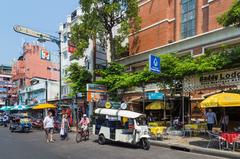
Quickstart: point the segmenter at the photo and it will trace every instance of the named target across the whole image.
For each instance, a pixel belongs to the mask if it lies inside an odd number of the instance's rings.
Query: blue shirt
[[[217,115],[213,112],[208,112],[207,114],[206,112],[207,122],[209,124],[213,124],[217,121],[216,116]]]

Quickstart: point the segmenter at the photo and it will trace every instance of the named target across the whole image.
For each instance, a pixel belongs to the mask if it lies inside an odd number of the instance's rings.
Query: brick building
[[[224,28],[217,23],[217,17],[224,13],[231,7],[233,0],[139,0],[139,14],[142,19],[141,28],[138,32],[133,33],[129,35],[129,56],[116,60],[120,63],[128,66],[130,71],[136,71],[142,69],[148,61],[149,54],[163,54],[176,52],[179,55],[191,55],[194,57],[204,54],[207,50],[216,49],[224,45],[230,46],[239,44],[240,40],[240,30],[233,27]],[[184,81],[184,89],[185,95],[191,97],[192,108],[198,106],[201,101],[206,97],[212,94],[231,89],[239,89],[240,87],[239,76],[234,82],[230,81],[226,81],[226,78],[218,81],[211,82],[202,80],[212,75],[205,74],[201,77],[196,76],[186,77]],[[227,77],[230,74],[238,74],[239,70],[240,69],[236,68],[231,70],[222,70],[213,74],[217,76],[223,75]],[[136,100],[141,101],[142,92],[141,94],[132,91],[132,93]],[[147,89],[144,91],[153,91]],[[138,99],[135,95],[138,94]]]
[[[237,43],[238,41],[239,30],[231,27],[229,28],[222,28],[217,22],[216,18],[227,10],[232,4],[233,0],[157,0],[141,0],[139,3],[139,14],[142,19],[141,28],[138,32],[129,35],[129,42],[130,46],[129,51],[129,56],[120,59],[117,61],[128,66],[133,70],[141,66],[143,66],[148,59],[148,54],[161,54],[175,52],[182,54],[188,53],[196,56],[204,53],[204,51],[210,48],[217,47],[223,44],[228,44]]]
[[[19,103],[26,104],[41,103],[46,101],[46,98],[53,99],[57,98],[59,91],[59,73],[58,64],[52,62],[51,59],[52,54],[45,49],[45,48],[35,44],[25,43],[23,46],[23,53],[13,65],[12,70],[12,77],[13,83],[15,83],[17,87],[13,90],[18,94]],[[46,92],[48,92],[48,97],[46,97]]]

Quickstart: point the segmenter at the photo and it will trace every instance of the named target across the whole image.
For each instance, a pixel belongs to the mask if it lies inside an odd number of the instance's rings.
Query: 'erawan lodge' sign
[[[200,89],[212,87],[224,86],[231,85],[240,85],[240,70],[239,68],[237,69],[218,71],[214,73],[208,73],[201,75],[187,76],[189,77],[184,78],[184,90],[186,91]]]

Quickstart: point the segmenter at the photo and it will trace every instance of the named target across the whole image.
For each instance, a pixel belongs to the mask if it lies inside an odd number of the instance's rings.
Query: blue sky
[[[24,41],[29,42],[36,41],[36,39],[28,37],[24,35],[19,34],[13,31],[12,27],[17,24],[19,24],[33,29],[39,31],[48,33],[53,35],[57,35],[58,28],[60,23],[66,21],[66,17],[75,9],[79,6],[78,4],[78,0],[6,0],[2,1],[1,0],[0,9],[0,65],[3,64],[9,65],[14,58],[18,58],[21,52],[21,46]],[[44,44],[49,50],[55,52],[57,51],[57,47],[53,44],[47,43],[49,44]]]

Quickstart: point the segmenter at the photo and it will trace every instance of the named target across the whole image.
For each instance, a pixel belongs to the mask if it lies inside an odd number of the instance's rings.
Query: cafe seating
[[[220,135],[219,137],[219,135],[212,132],[211,131],[207,131],[209,137],[209,141],[207,145],[207,149],[208,148],[211,146],[218,146],[218,147],[221,151],[222,147],[222,139]]]
[[[240,135],[234,140],[233,145],[233,151],[237,150],[235,149],[239,147],[240,143]]]

